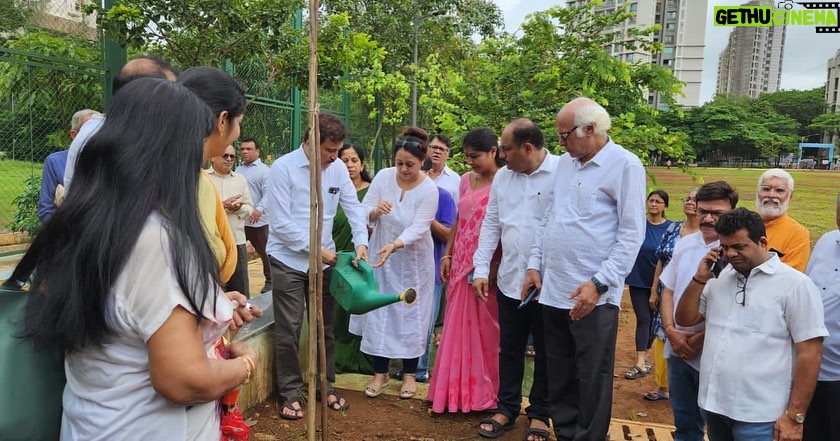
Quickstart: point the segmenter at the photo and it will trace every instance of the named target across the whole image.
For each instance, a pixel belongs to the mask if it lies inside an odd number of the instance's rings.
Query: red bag
[[[221,419],[222,441],[248,441],[250,436],[250,427],[245,423],[243,414],[237,406],[237,402],[240,391],[238,388],[229,392],[222,397],[221,402]],[[228,355],[225,346],[225,339],[221,337],[215,346],[215,352],[220,359],[227,359]]]

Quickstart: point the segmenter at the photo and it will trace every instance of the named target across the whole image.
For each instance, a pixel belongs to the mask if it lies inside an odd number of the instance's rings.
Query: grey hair
[[[773,168],[765,171],[760,177],[758,181],[758,186],[759,188],[766,179],[777,178],[784,179],[787,181],[789,190],[792,192],[794,189],[794,180],[790,173],[782,169],[777,168]]]
[[[101,113],[97,111],[90,109],[84,109],[74,113],[71,119],[71,131],[76,131],[77,133],[81,126],[81,120],[85,117],[89,115],[101,115]]]
[[[589,126],[593,126],[593,132],[597,135],[606,136],[608,131],[611,127],[611,119],[609,114],[605,108],[589,98],[585,97],[579,97],[569,102],[566,106],[572,106],[574,114],[574,122],[577,127],[576,134],[578,138],[583,137],[585,127]]]

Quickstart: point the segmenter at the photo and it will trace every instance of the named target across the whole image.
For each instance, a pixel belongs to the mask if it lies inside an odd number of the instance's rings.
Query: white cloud
[[[784,54],[781,84],[782,89],[810,89],[824,85],[826,77],[826,63],[829,58],[834,57],[840,47],[840,41],[835,34],[817,34],[811,26],[788,26]],[[701,101],[711,100],[716,88],[716,80],[719,55],[726,45],[732,28],[728,27],[714,27],[712,19],[707,19],[706,46],[704,53],[704,69],[701,88]],[[510,32],[516,31],[527,15],[532,12],[544,10],[563,2],[556,0],[494,0],[502,11],[505,18],[506,29]],[[747,0],[708,0],[708,17],[712,17],[713,6],[725,6],[742,4]]]

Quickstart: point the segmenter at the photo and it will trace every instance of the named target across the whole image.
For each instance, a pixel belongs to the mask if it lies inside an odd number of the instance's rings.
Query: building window
[[[676,20],[677,16],[677,12],[675,11],[670,11],[666,12],[666,19],[669,20]]]
[[[668,67],[672,67],[673,65],[673,59],[667,59],[662,61],[662,65]]]
[[[636,12],[637,10],[638,4],[636,3],[631,3],[629,9],[630,12]]]
[[[672,47],[665,47],[662,53],[665,56],[672,56],[673,54],[674,48]]]
[[[674,42],[674,36],[672,35],[665,35],[664,38],[664,44],[673,44]]]
[[[630,53],[626,55],[626,61],[629,62],[633,62],[634,60],[634,54],[632,53]]]
[[[667,30],[675,30],[676,28],[676,24],[674,23],[666,23],[665,28]]]

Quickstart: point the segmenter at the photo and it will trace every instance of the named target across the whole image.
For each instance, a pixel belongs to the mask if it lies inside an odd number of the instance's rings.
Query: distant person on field
[[[41,189],[38,206],[38,215],[39,219],[42,224],[47,221],[58,206],[60,206],[64,198],[64,188],[63,184],[65,168],[69,151],[65,149],[60,151],[52,153],[45,159],[41,182]],[[85,109],[77,112],[72,116],[70,134],[71,140],[76,137],[81,126],[95,115],[102,115],[98,112],[90,109]]]
[[[825,325],[830,335],[823,340],[823,351],[817,385],[806,414],[803,435],[803,441],[840,440],[840,365],[840,193],[836,205],[836,223],[838,228],[823,235],[816,244],[805,272],[816,285],[821,294],[824,308]]]
[[[762,174],[758,182],[756,201],[757,210],[764,222],[770,249],[777,252],[782,262],[804,273],[810,254],[810,235],[808,230],[786,214],[794,191],[794,181],[791,175],[782,169],[774,168],[766,171]]]
[[[271,292],[271,271],[266,248],[268,236],[268,217],[265,213],[265,205],[264,198],[268,190],[269,167],[260,160],[260,146],[254,138],[244,138],[240,143],[240,155],[243,163],[236,168],[236,172],[246,178],[254,209],[245,222],[245,236],[254,248],[255,252],[260,256],[265,281],[260,293]]]

